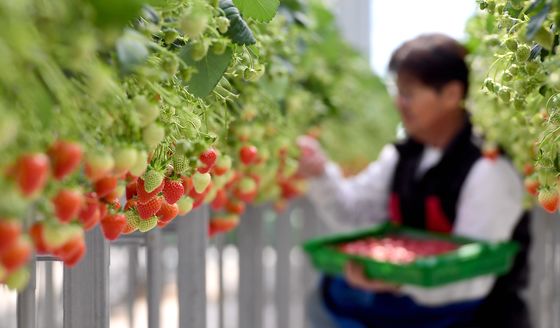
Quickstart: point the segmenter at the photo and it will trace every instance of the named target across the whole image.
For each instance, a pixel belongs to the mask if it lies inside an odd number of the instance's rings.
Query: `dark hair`
[[[464,87],[464,92],[463,97],[467,96],[469,81],[469,71],[465,59],[467,52],[466,48],[452,38],[442,34],[424,34],[406,42],[393,52],[389,65],[389,71],[395,73],[402,73],[409,74],[424,84],[439,91],[446,84],[452,81],[458,81],[462,83]]]

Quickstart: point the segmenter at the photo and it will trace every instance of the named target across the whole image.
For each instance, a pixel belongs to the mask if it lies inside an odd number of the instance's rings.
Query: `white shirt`
[[[378,159],[356,176],[345,179],[336,164],[328,163],[324,176],[311,180],[309,196],[322,217],[330,226],[338,231],[345,230],[350,231],[380,223],[388,218],[388,200],[390,185],[399,155],[394,145],[388,145],[383,148]],[[474,163],[467,176],[459,196],[453,234],[489,241],[502,241],[509,240],[522,213],[523,184],[520,177],[511,164],[501,156],[495,162],[482,157]],[[495,281],[495,276],[488,275],[432,288],[424,288],[416,286],[406,285],[401,288],[401,292],[411,297],[419,304],[434,306],[483,298],[489,293]],[[416,175],[421,176],[430,168],[437,164],[442,156],[442,150],[426,147]]]

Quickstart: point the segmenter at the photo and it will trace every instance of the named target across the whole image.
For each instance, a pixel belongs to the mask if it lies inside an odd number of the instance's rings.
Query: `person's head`
[[[469,72],[465,61],[466,49],[455,40],[442,34],[425,34],[408,41],[393,52],[388,69],[396,76],[397,89],[396,104],[400,112],[404,126],[408,135],[421,141],[433,136],[434,132],[463,114],[463,102],[468,92],[468,80]]]

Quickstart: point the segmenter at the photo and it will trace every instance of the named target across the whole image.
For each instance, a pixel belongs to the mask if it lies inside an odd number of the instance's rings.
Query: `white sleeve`
[[[388,145],[383,148],[378,159],[357,175],[351,178],[345,179],[335,164],[329,163],[323,176],[310,181],[309,197],[321,216],[330,227],[338,231],[345,230],[354,230],[381,222],[388,218],[387,206],[390,184],[398,158],[398,153],[394,145]]]
[[[474,164],[466,180],[458,201],[457,214],[453,233],[457,235],[495,242],[509,240],[522,213],[523,184],[520,177],[511,164],[503,158],[493,161],[482,158]],[[457,302],[480,299],[484,297],[489,293],[495,282],[495,276],[489,275],[458,282],[435,288],[421,288],[414,286],[403,286],[402,292],[409,295],[419,304],[435,306]]]

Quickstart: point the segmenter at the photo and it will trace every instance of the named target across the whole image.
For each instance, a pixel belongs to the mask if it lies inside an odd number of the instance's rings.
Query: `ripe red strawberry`
[[[534,165],[531,163],[526,163],[523,168],[524,175],[527,176],[531,175],[534,171]]]
[[[12,272],[18,269],[24,265],[28,260],[32,252],[32,248],[30,242],[26,239],[22,238],[18,238],[18,240],[0,255],[0,263],[8,272]]]
[[[99,203],[99,211],[100,219],[104,219],[107,214],[108,209],[107,208],[107,204],[100,202]]]
[[[21,234],[21,225],[19,222],[11,220],[0,220],[0,254],[11,247],[19,238]]]
[[[218,156],[217,155],[217,151],[213,148],[209,148],[203,152],[199,155],[199,159],[207,168],[208,166],[208,170],[212,168],[215,164]]]
[[[273,206],[275,211],[277,214],[281,214],[284,213],[287,207],[288,203],[285,199],[280,199],[276,201]]]
[[[76,264],[85,254],[85,243],[84,239],[83,234],[79,234],[66,242],[60,247],[54,250],[53,254],[58,257],[67,265],[72,266]]]
[[[120,200],[119,193],[117,189],[113,189],[109,194],[104,197],[103,196],[103,201],[107,202],[107,203],[117,207],[118,208],[120,208]]]
[[[169,222],[175,218],[178,214],[178,208],[177,204],[168,204],[166,201],[162,202],[160,210],[157,213],[158,221],[165,222]]]
[[[153,191],[148,193],[145,189],[144,186],[144,180],[140,177],[137,181],[137,192],[138,200],[141,202],[146,202],[151,199],[158,195],[163,189],[164,185],[164,182],[162,181],[159,187],[158,187],[154,190]]]
[[[211,203],[211,208],[216,211],[222,209],[226,204],[228,200],[226,191],[223,189],[219,189],[216,194],[216,196],[212,202]]]
[[[48,152],[51,162],[53,170],[53,175],[57,180],[61,180],[77,168],[83,156],[83,151],[80,144],[63,140],[57,140],[50,148]]]
[[[224,174],[229,171],[232,165],[232,161],[230,156],[224,155],[219,158],[216,163],[213,170],[214,174],[219,176]]]
[[[235,196],[241,200],[248,203],[253,201],[257,193],[257,184],[253,178],[247,177],[243,177],[239,182],[235,190]]]
[[[534,196],[536,196],[538,192],[539,183],[537,179],[535,178],[530,177],[526,177],[524,180],[524,184],[526,189],[528,193]]]
[[[20,190],[24,196],[29,197],[43,189],[48,177],[49,159],[44,153],[33,153],[29,154],[23,155],[17,160],[15,168],[15,177]]]
[[[212,217],[209,222],[209,235],[212,236],[218,233],[224,233],[229,231],[236,227],[239,223],[240,217],[237,215],[230,214],[222,216]]]
[[[158,196],[148,200],[148,201],[144,203],[140,202],[137,205],[137,209],[139,214],[142,219],[147,219],[156,214],[160,209],[162,205],[162,198]]]
[[[558,191],[555,189],[541,189],[538,194],[538,201],[545,210],[551,213],[553,213],[557,211],[559,203],[559,198]]]
[[[194,201],[191,197],[185,196],[184,196],[175,204],[177,204],[179,212],[178,214],[180,215],[184,215],[191,211],[194,205]]]
[[[72,247],[74,247],[74,251],[72,255],[69,255],[63,260],[65,265],[69,267],[73,267],[82,259],[86,252],[86,246],[84,242],[83,242]]]
[[[127,223],[126,219],[124,214],[118,213],[120,214],[110,214],[105,216],[101,222],[102,231],[106,239],[110,240],[114,240],[118,238],[124,229]]]
[[[137,228],[133,226],[127,221],[127,223],[125,227],[122,232],[122,234],[129,234],[134,232],[138,229]]]
[[[167,178],[164,181],[163,195],[168,204],[174,204],[183,196],[184,192],[184,188],[182,184],[182,180],[174,180]]]
[[[99,198],[102,198],[110,194],[117,186],[118,179],[114,176],[105,176],[96,181],[94,187],[95,185],[95,190]]]
[[[126,199],[129,200],[133,198],[133,197],[137,195],[137,181],[132,181],[126,185]]]
[[[124,209],[126,211],[132,208],[136,208],[138,203],[139,202],[135,199],[131,199],[126,202]]]
[[[181,176],[182,183],[184,190],[184,195],[188,195],[194,187],[193,184],[192,179],[191,177]]]
[[[36,253],[41,254],[45,254],[50,252],[51,251],[50,247],[46,244],[44,237],[44,227],[42,223],[40,222],[35,222],[31,227],[29,230],[29,234],[34,244]]]
[[[258,152],[256,147],[251,145],[246,145],[240,148],[239,154],[241,161],[243,164],[248,165],[252,163],[256,160]]]
[[[244,213],[245,209],[245,203],[244,203],[240,201],[233,200],[229,200],[226,204],[226,210],[230,213],[240,215]]]
[[[112,156],[107,153],[90,153],[87,157],[85,168],[85,173],[90,181],[94,182],[103,177],[108,175],[112,171],[114,167],[114,160]]]
[[[85,231],[92,229],[99,221],[101,217],[100,212],[99,204],[95,193],[90,193],[85,196],[83,205],[78,215],[80,221]]]
[[[65,223],[69,222],[76,217],[77,217],[84,201],[82,194],[78,191],[74,190],[64,189],[59,191],[52,201],[55,208],[55,213],[58,218],[60,222]]]

